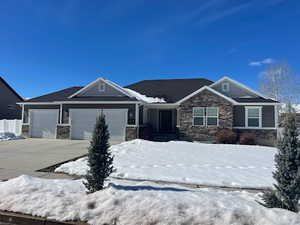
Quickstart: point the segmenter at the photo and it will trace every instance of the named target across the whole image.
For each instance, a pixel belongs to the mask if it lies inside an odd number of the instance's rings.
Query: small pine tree
[[[279,151],[275,156],[275,165],[276,169],[273,175],[274,179],[276,180],[276,184],[274,184],[275,190],[270,192],[265,193],[262,198],[263,202],[261,204],[269,208],[281,208],[296,212],[300,211],[298,203],[300,199],[300,151],[297,138],[298,134],[296,124],[296,118],[290,107],[289,111],[285,118],[284,125],[283,138],[279,141],[278,146]]]
[[[104,182],[107,177],[114,171],[113,164],[113,157],[109,149],[109,134],[108,127],[106,124],[105,117],[102,113],[97,119],[92,138],[88,151],[88,160],[89,170],[85,178],[86,178],[87,182],[84,182],[84,184],[88,190],[88,193],[92,193],[104,189]]]

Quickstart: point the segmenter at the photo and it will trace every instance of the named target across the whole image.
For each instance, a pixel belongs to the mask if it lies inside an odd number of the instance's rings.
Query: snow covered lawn
[[[273,182],[272,173],[274,165],[272,161],[277,150],[276,148],[259,146],[231,145],[194,143],[177,141],[167,142],[153,142],[142,140],[134,140],[110,147],[115,155],[114,164],[118,171],[112,176],[137,179],[157,180],[198,184],[213,185],[235,187],[262,188],[270,188]],[[64,164],[57,168],[55,172],[64,172],[69,174],[84,175],[88,169],[86,157],[75,161]]]
[[[258,194],[252,194],[245,192],[230,192],[202,189],[189,189],[176,186],[164,186],[158,185],[148,182],[139,183],[114,181],[107,189],[88,195],[85,194],[85,188],[80,180],[50,180],[32,177],[23,175],[14,179],[0,183],[0,210],[6,210],[14,212],[19,212],[63,221],[68,220],[82,220],[94,225],[112,224],[125,225],[172,225],[181,224],[194,225],[198,224],[233,225],[300,225],[300,215],[280,209],[267,209],[259,205],[255,200],[259,200]]]

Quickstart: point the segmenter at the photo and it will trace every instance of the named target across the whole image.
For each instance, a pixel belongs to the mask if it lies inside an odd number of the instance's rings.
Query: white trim
[[[278,117],[279,112],[278,114],[279,109],[277,105],[275,106],[274,107],[274,113],[275,123],[275,127],[278,128],[279,127],[278,120],[279,122]]]
[[[63,109],[62,104],[60,104],[59,117],[59,124],[62,124],[63,113],[62,110]]]
[[[206,107],[201,107],[202,106],[198,107],[192,107],[192,126],[199,127],[205,127],[206,125],[206,120],[205,111]],[[201,125],[195,125],[194,122],[194,118],[203,118],[203,124]],[[195,109],[202,109],[203,111],[203,116],[194,116],[194,113]]]
[[[132,104],[141,103],[138,101],[57,101],[53,102],[33,102],[19,103],[17,104],[24,105],[52,105],[69,104]]]
[[[230,90],[230,86],[229,82],[223,82],[221,86],[222,91],[225,92],[229,92]]]
[[[112,87],[117,90],[121,92],[125,95],[129,97],[134,97],[130,95],[125,91],[118,85],[101,77],[98,78],[92,82],[82,88],[68,97],[68,98],[72,98],[82,92],[89,88],[98,82],[101,81]]]
[[[252,129],[258,128],[262,128],[262,106],[246,106],[245,109],[245,128],[254,128]],[[259,122],[259,126],[257,127],[252,127],[254,126],[249,127],[248,124],[248,109],[258,109],[259,111],[259,118],[258,116]],[[256,116],[255,118],[257,118]]]
[[[135,106],[135,125],[138,126],[139,126],[139,106],[137,103]]]
[[[233,129],[242,129],[257,130],[277,130],[277,128],[273,127],[262,127],[258,128],[248,127],[233,127]]]
[[[233,99],[228,97],[217,91],[208,86],[203,86],[203,87],[188,95],[182,99],[176,102],[176,104],[180,104],[188,99],[201,92],[204,90],[208,90],[215,94],[220,96],[221,97],[225,99],[233,104],[238,104],[238,102],[237,102]]]
[[[252,106],[256,106],[271,105],[280,105],[280,103],[262,103],[256,102],[253,102],[249,103],[238,103],[234,105],[239,105]]]
[[[244,89],[257,95],[264,98],[269,99],[269,98],[258,92],[248,87],[243,84],[241,84],[241,83],[230,78],[226,76],[225,76],[222,78],[210,85],[210,87],[213,87],[218,84],[224,81],[225,80],[229,81]]]
[[[141,104],[147,106],[147,108],[163,109],[174,109],[178,107],[179,105],[180,104],[170,103],[152,104],[149,104],[145,103],[147,104]]]
[[[210,107],[206,107],[206,126],[209,127],[219,127],[219,107],[217,106],[212,106]],[[217,110],[217,116],[208,116],[207,109],[209,108],[216,108]],[[215,125],[208,125],[207,123],[208,117],[211,118],[217,118],[217,124]]]
[[[21,119],[23,125],[24,117],[24,105],[21,105],[22,112],[21,113]]]

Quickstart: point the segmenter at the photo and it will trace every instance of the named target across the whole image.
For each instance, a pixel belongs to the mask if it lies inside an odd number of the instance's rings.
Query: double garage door
[[[105,115],[106,121],[110,134],[110,139],[113,141],[125,141],[125,132],[127,121],[127,109],[70,109],[71,133],[71,139],[91,139],[94,127],[96,122],[96,118],[102,113]],[[55,109],[34,109],[30,111],[31,137],[48,138],[56,138],[56,127],[58,122],[59,114],[59,110]]]

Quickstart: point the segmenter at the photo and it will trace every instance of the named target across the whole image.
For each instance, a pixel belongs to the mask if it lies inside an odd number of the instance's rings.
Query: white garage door
[[[110,139],[113,141],[125,141],[125,130],[127,122],[127,109],[74,109],[70,109],[71,123],[71,135],[72,139],[87,139],[87,140],[91,139],[97,116],[99,116],[102,112],[104,113],[110,134]]]
[[[29,113],[30,113],[31,134],[31,137],[38,138],[55,138],[56,136],[56,128],[58,121],[59,114],[59,110],[55,109],[31,109]]]

